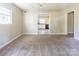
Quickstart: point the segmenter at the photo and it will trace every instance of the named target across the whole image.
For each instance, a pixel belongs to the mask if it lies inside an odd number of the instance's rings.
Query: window
[[[39,21],[39,23],[45,23],[45,19],[44,18],[40,18]]]
[[[11,10],[8,9],[3,7],[0,7],[0,24],[12,24],[11,14]]]

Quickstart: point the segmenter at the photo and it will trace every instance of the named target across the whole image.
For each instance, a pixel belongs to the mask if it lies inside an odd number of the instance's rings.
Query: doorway
[[[49,16],[42,16],[44,15],[38,17],[38,34],[49,34],[50,30],[49,25]]]
[[[67,14],[68,19],[67,22],[67,30],[68,34],[75,36],[74,35],[74,11],[70,12]]]

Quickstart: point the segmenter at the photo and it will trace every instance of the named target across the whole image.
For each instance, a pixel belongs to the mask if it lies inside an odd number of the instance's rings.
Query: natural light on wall
[[[12,14],[11,10],[3,7],[0,7],[0,24],[12,24]]]

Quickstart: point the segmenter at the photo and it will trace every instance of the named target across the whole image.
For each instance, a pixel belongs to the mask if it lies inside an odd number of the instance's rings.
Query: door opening
[[[38,19],[38,34],[47,34],[51,31],[48,30],[50,29],[49,26],[49,16],[39,16]]]
[[[70,35],[74,36],[74,11],[70,12],[67,14],[68,19],[67,22],[67,29],[68,35]]]

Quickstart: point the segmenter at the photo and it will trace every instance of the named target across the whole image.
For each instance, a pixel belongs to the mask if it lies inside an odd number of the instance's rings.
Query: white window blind
[[[45,19],[44,18],[40,18],[39,22],[41,23],[45,23]]]
[[[0,24],[12,24],[12,19],[11,10],[3,7],[0,7]]]

